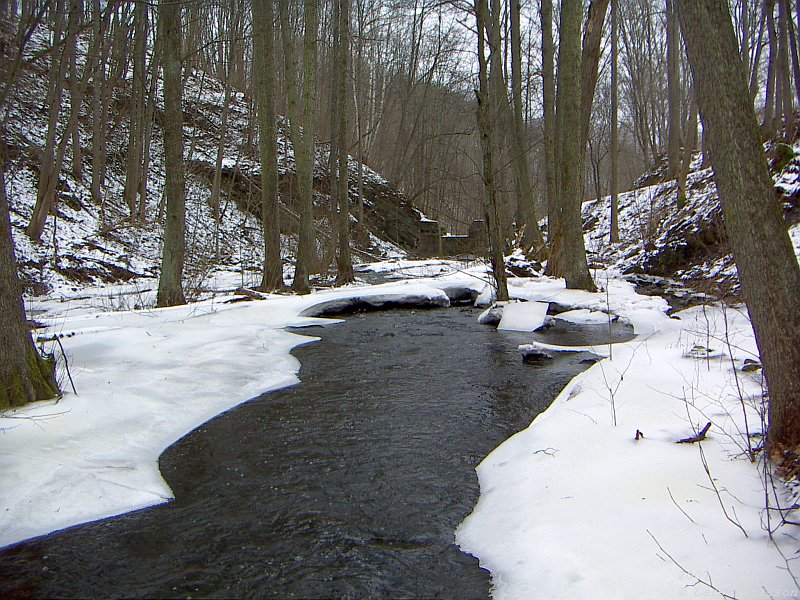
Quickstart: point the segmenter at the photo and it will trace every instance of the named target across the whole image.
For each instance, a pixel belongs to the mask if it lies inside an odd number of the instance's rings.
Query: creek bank
[[[453,545],[453,531],[478,501],[478,486],[474,468],[496,445],[527,426],[584,366],[578,356],[564,356],[541,366],[523,365],[517,347],[532,335],[497,331],[477,324],[477,309],[467,308],[358,313],[342,324],[314,331],[322,340],[293,350],[302,363],[300,385],[261,396],[205,423],[165,451],[160,459],[161,471],[175,493],[174,502],[77,527],[13,546],[0,554],[0,587],[5,594],[30,597],[99,596],[164,596],[395,597],[444,596],[476,598],[489,595],[489,574]],[[535,335],[552,342],[564,342],[547,331]],[[564,323],[578,339],[583,328]]]

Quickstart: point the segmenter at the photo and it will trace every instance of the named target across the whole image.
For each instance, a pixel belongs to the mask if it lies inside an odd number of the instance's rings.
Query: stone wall
[[[439,256],[443,257],[469,254],[476,255],[485,253],[487,245],[487,240],[485,221],[474,221],[470,224],[467,235],[442,235],[439,221],[426,220],[419,222],[419,237],[416,250],[418,255],[422,257]]]

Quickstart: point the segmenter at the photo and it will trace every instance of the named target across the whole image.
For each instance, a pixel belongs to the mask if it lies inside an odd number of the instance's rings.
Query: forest
[[[0,0],[0,410],[63,396],[68,386],[55,354],[40,343],[30,304],[89,288],[153,281],[141,298],[115,310],[179,307],[208,299],[214,276],[235,274],[246,301],[297,295],[298,307],[316,294],[363,285],[369,262],[435,257],[481,264],[488,289],[461,291],[501,306],[513,299],[546,301],[522,294],[517,279],[527,277],[600,296],[612,288],[611,279],[679,281],[725,306],[743,306],[752,329],[758,368],[763,370],[763,440],[757,452],[746,442],[751,460],[761,451],[788,482],[800,475],[800,269],[797,257],[800,215],[800,0],[215,0]]]

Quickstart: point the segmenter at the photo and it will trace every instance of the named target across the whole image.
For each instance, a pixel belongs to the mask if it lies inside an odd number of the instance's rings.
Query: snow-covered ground
[[[577,323],[603,323],[609,312],[633,324],[638,337],[628,343],[592,348],[595,354],[608,357],[574,379],[545,413],[494,451],[478,467],[482,495],[473,513],[459,527],[454,540],[492,572],[495,598],[677,598],[722,592],[741,599],[779,597],[799,593],[794,578],[797,527],[779,524],[780,514],[765,509],[768,494],[772,505],[790,506],[795,500],[781,482],[770,480],[760,454],[751,463],[747,450],[760,444],[763,425],[760,370],[743,372],[744,360],[757,358],[747,315],[740,307],[696,307],[669,317],[663,299],[637,295],[631,285],[612,273],[599,272],[600,293],[564,290],[563,281],[544,278],[517,278],[510,281],[511,296],[528,301],[554,302],[571,310],[562,317]],[[284,327],[336,322],[312,316],[323,307],[359,299],[374,303],[405,301],[444,305],[450,296],[468,289],[483,302],[491,297],[484,266],[444,261],[414,262],[394,260],[361,269],[402,275],[405,279],[377,286],[359,284],[304,296],[272,295],[263,300],[231,303],[231,291],[179,308],[114,311],[115,299],[153,293],[132,287],[99,288],[29,304],[37,320],[48,327],[36,332],[43,341],[59,335],[78,394],[64,381],[65,397],[3,414],[0,418],[0,547],[75,524],[169,501],[173,494],[160,475],[156,459],[167,446],[209,418],[262,393],[297,382],[298,363],[288,351],[314,339],[284,331]],[[708,423],[713,424],[702,444],[676,444]],[[215,283],[226,290],[237,286],[234,274]]]

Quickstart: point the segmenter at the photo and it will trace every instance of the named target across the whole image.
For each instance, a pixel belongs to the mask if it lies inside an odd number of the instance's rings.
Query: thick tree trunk
[[[780,458],[785,451],[797,454],[800,447],[800,314],[795,306],[800,293],[800,271],[774,191],[739,55],[726,0],[678,0],[681,25],[694,78],[696,95],[704,128],[707,132],[708,148],[723,209],[730,244],[735,258],[743,295],[747,305],[762,361],[770,398],[768,444],[773,458]]]
[[[261,164],[261,206],[262,228],[264,243],[264,258],[261,290],[267,292],[284,289],[281,255],[277,168],[277,136],[275,98],[275,51],[274,0],[253,0],[254,56],[258,109],[259,145]]]
[[[35,347],[27,324],[22,297],[22,290],[18,279],[4,178],[6,149],[4,144],[0,141],[0,324],[0,406],[0,410],[34,401],[49,399],[59,394],[54,375],[54,364],[52,358],[40,356]]]
[[[162,307],[186,303],[182,285],[182,280],[185,250],[185,192],[183,150],[182,75],[182,55],[181,4],[173,0],[161,0],[158,8],[159,32],[163,56],[162,63],[164,86],[164,137],[166,213],[162,262],[157,295],[157,306]]]
[[[560,127],[561,155],[559,172],[560,182],[560,235],[553,241],[548,269],[549,275],[565,277],[567,288],[595,291],[595,286],[588,269],[581,220],[582,141],[581,122],[581,38],[580,34],[582,7],[581,0],[562,0],[561,15],[558,90],[559,102],[557,119]]]

